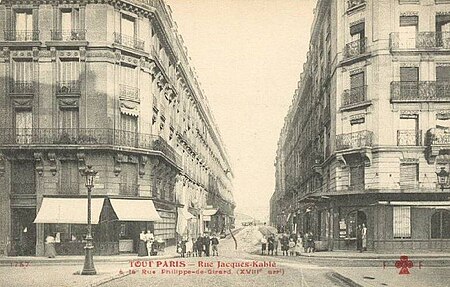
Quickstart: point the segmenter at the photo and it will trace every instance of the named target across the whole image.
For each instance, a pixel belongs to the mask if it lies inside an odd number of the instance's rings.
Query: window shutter
[[[411,236],[410,212],[410,207],[408,206],[394,206],[393,209],[393,237],[396,238],[410,238]]]
[[[363,73],[359,73],[352,75],[351,74],[350,80],[350,84],[352,89],[355,88],[364,86],[364,73],[362,72]]]
[[[350,166],[350,186],[353,187],[364,187],[364,166],[362,165],[357,165],[355,166]]]
[[[419,68],[417,67],[401,67],[400,70],[400,80],[403,82],[414,82],[419,81]]]
[[[436,67],[436,81],[449,82],[450,82],[450,66],[440,66]]]
[[[400,19],[400,26],[418,26],[418,16],[401,16]]]
[[[365,23],[363,22],[361,23],[359,23],[351,26],[350,29],[350,34],[353,35],[357,34],[364,33],[365,29]]]
[[[401,164],[400,169],[400,186],[403,188],[412,188],[416,186],[417,185],[418,165],[416,164]]]

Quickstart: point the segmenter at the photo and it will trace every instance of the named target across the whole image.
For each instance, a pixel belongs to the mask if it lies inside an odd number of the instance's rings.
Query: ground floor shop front
[[[370,195],[359,195],[309,198],[300,204],[297,209],[288,215],[285,226],[279,226],[279,229],[300,234],[312,233],[315,240],[316,250],[356,250],[361,247],[362,239],[366,241],[367,249],[378,252],[397,252],[401,250],[450,251],[450,202],[447,194],[372,194]]]

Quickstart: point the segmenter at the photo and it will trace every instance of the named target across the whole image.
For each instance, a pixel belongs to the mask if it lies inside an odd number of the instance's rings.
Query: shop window
[[[73,242],[77,242],[81,243],[84,239],[84,237],[87,233],[86,225],[78,224],[45,224],[45,234],[47,235],[52,234],[55,238],[56,242],[60,243]]]
[[[393,208],[393,235],[394,239],[412,238],[411,237],[411,219],[410,221],[411,216],[410,207],[408,206],[396,206],[394,207]]]
[[[431,218],[431,238],[434,239],[450,239],[450,211],[441,210],[434,213]]]
[[[36,194],[35,181],[35,169],[33,161],[23,161],[11,161],[11,192],[14,194]]]

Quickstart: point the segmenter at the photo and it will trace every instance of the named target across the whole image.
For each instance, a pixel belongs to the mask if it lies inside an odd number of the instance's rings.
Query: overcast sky
[[[166,0],[171,7],[174,19],[189,51],[189,55],[196,70],[228,152],[235,177],[234,184],[234,195],[237,206],[236,211],[265,218],[269,212],[269,199],[274,191],[275,181],[275,172],[274,163],[278,139],[283,122],[297,85],[308,48],[310,29],[316,0]]]

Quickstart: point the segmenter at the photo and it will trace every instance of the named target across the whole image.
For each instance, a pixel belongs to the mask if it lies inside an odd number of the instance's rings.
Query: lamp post
[[[445,167],[441,167],[441,169],[438,173],[437,171],[436,173],[438,180],[438,184],[440,185],[441,189],[441,191],[444,191],[444,186],[446,186],[448,181],[449,175],[449,171],[448,173],[445,169]]]
[[[96,271],[94,266],[93,257],[93,249],[94,247],[92,243],[92,235],[91,212],[91,191],[94,186],[94,178],[98,172],[94,170],[93,171],[92,166],[88,165],[84,171],[85,181],[85,185],[88,191],[87,221],[88,227],[88,232],[86,237],[85,256],[84,266],[81,275],[96,275]]]

